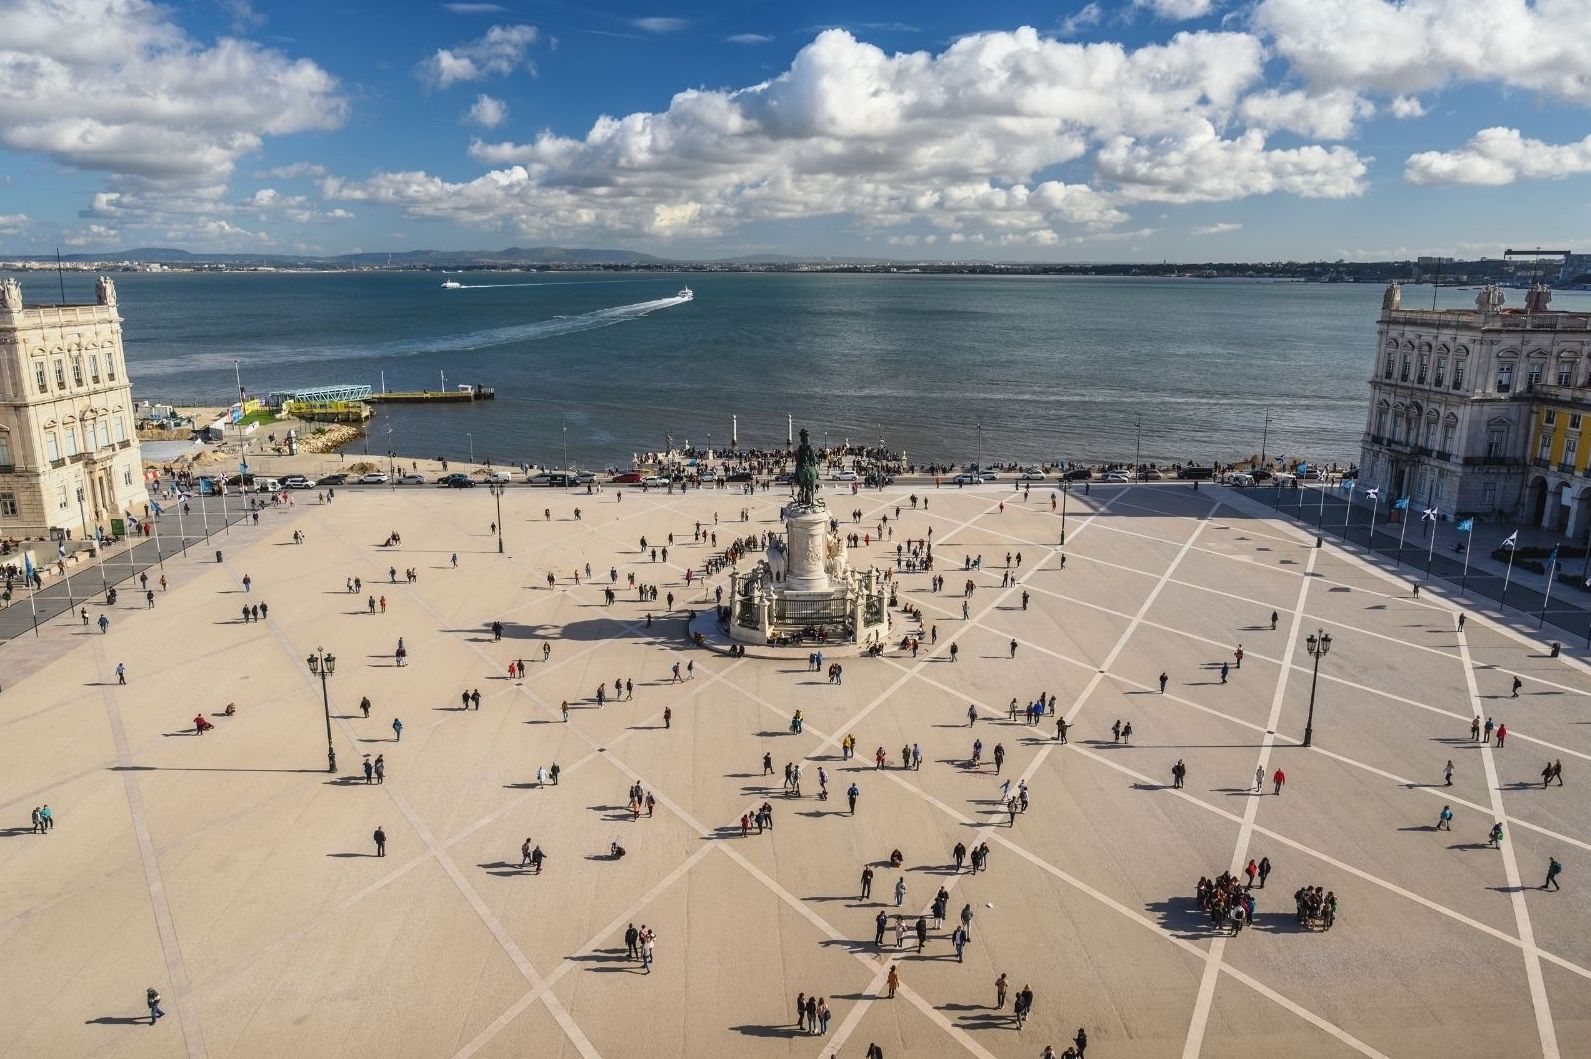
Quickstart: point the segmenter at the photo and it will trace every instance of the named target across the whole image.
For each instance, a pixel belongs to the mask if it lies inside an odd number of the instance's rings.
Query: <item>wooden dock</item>
[[[417,403],[440,402],[468,403],[480,400],[494,400],[495,392],[492,388],[476,386],[457,390],[419,391],[392,391],[372,394],[364,400],[372,404],[393,403]]]

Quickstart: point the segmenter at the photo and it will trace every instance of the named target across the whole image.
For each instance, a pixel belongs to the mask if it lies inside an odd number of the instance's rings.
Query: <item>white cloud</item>
[[[1241,113],[1246,96],[1262,85],[1265,51],[1257,38],[1245,33],[1181,32],[1165,43],[1130,49],[1115,43],[1082,44],[1046,38],[1027,28],[965,36],[939,52],[887,53],[840,30],[825,31],[799,52],[786,71],[763,83],[737,90],[686,90],[662,111],[600,118],[579,138],[544,132],[529,143],[474,141],[469,156],[490,170],[472,180],[450,181],[422,171],[382,172],[362,181],[327,177],[321,188],[330,199],[385,204],[411,215],[547,238],[596,232],[620,235],[712,237],[749,222],[847,215],[863,228],[898,230],[925,224],[944,232],[1043,243],[1050,239],[1094,238],[1127,222],[1130,203],[1220,201],[1269,192],[1323,197],[1358,194],[1366,167],[1347,147],[1266,149],[1264,129]],[[1260,104],[1266,126],[1309,125],[1298,115],[1311,96]],[[1326,108],[1349,116],[1313,121],[1330,133],[1343,133],[1361,105],[1347,95]],[[1071,163],[1068,179],[1053,179],[1054,168]],[[1078,178],[1092,159],[1095,176]]]
[[[1249,196],[1282,192],[1310,198],[1344,198],[1362,193],[1366,162],[1346,147],[1327,148],[1315,145],[1291,149],[1265,150],[1263,133],[1251,129],[1235,139],[1221,139],[1213,127],[1206,127],[1202,134],[1169,141],[1139,143],[1126,136],[1116,138],[1098,153],[1098,170],[1121,186],[1118,193],[1124,201],[1158,201],[1176,203],[1227,201]]]
[[[659,17],[655,16],[633,19],[630,24],[636,28],[649,33],[660,34],[676,32],[684,29],[687,24],[685,20],[674,17]]]
[[[62,241],[67,245],[77,247],[93,245],[106,246],[114,243],[121,238],[119,231],[114,228],[97,224],[90,224],[85,228],[64,234]]]
[[[434,88],[444,89],[458,83],[481,80],[491,76],[506,76],[525,64],[525,53],[538,37],[536,26],[522,25],[493,25],[480,39],[450,48],[439,49],[420,63],[416,71],[423,83]]]
[[[774,38],[767,35],[755,33],[739,33],[726,38],[727,43],[750,45],[762,44],[771,42]]]
[[[1073,37],[1081,29],[1098,25],[1102,19],[1103,11],[1100,5],[1096,2],[1091,2],[1072,14],[1061,19],[1057,24],[1057,31],[1061,37]]]
[[[1193,228],[1190,233],[1197,236],[1218,235],[1239,231],[1244,227],[1241,223],[1221,222]]]
[[[0,235],[16,235],[29,225],[29,219],[27,215],[22,213],[0,214]]]
[[[1314,94],[1302,91],[1284,91],[1269,89],[1251,95],[1244,99],[1239,108],[1239,114],[1250,126],[1268,131],[1285,130],[1309,137],[1338,140],[1351,136],[1357,121],[1374,116],[1375,106],[1352,91],[1340,89]]]
[[[1405,179],[1417,185],[1506,185],[1520,179],[1555,179],[1591,171],[1591,136],[1576,143],[1554,145],[1523,136],[1516,128],[1493,127],[1479,131],[1467,144],[1451,152],[1426,151],[1409,156],[1405,169]]]
[[[1584,0],[1377,0],[1260,0],[1251,20],[1254,28],[1271,39],[1276,52],[1312,85],[1406,95],[1439,88],[1454,82],[1493,82],[1579,103],[1591,103],[1591,6]]]
[[[142,180],[170,187],[189,187],[226,181],[239,158],[258,150],[266,136],[338,127],[347,112],[335,79],[314,63],[235,38],[223,38],[208,47],[191,39],[170,20],[171,11],[143,0],[9,0],[0,6],[0,147],[42,155],[69,167],[108,172],[124,180]]]
[[[479,94],[465,116],[465,120],[485,128],[494,128],[509,120],[509,107],[504,101],[485,94]]]
[[[471,15],[478,14],[497,14],[506,13],[507,9],[501,5],[494,3],[472,2],[443,3],[442,8],[450,13]]]
[[[1174,21],[1180,21],[1206,17],[1215,7],[1213,0],[1134,0],[1134,6],[1150,9],[1158,18]]]
[[[1391,115],[1400,119],[1410,119],[1422,117],[1427,113],[1426,107],[1418,97],[1408,96],[1396,96],[1388,105],[1388,110]]]

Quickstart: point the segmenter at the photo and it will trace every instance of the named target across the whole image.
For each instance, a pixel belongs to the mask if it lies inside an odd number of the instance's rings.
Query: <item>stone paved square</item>
[[[898,574],[902,600],[923,608],[925,641],[917,657],[900,648],[902,614],[883,658],[844,657],[840,686],[792,658],[689,646],[684,621],[725,579],[684,581],[713,551],[696,526],[720,540],[778,529],[778,494],[509,491],[502,501],[507,555],[498,555],[487,491],[346,489],[324,506],[309,492],[209,551],[166,561],[171,588],[150,612],[129,592],[107,635],[64,619],[6,647],[1,715],[0,1056],[859,1056],[1033,1056],[1085,1028],[1098,1057],[1591,1055],[1591,834],[1581,773],[1591,757],[1591,669],[1572,649],[1553,659],[1524,621],[1472,610],[1460,634],[1453,588],[1410,595],[1407,581],[1220,488],[1096,485],[1068,499],[1065,548],[1047,490],[919,485],[851,496],[828,487],[830,508],[873,537],[852,562],[889,564],[897,541],[932,534],[942,593],[921,573]],[[1194,883],[1262,855],[1275,865],[1248,930],[1218,935],[1194,905]],[[897,878],[910,924],[945,886],[952,918],[917,951],[873,944],[875,914],[894,916]],[[1291,894],[1306,883],[1335,891],[1342,911],[1329,933],[1297,927]],[[319,646],[338,656],[328,687],[338,775],[326,774],[321,687],[303,659]],[[1313,748],[1302,748],[1312,674],[1303,639],[1321,629],[1334,639],[1319,668]],[[826,1039],[797,1032],[796,993],[823,995],[833,1012]],[[1055,696],[1070,738],[1007,714],[1040,694]],[[993,1004],[999,974],[1037,995],[1026,1027]],[[627,923],[657,930],[657,961],[648,974],[623,951]],[[949,853],[957,842],[990,845],[990,871],[956,873]],[[1468,720],[1479,713],[1509,726],[1506,747],[1471,742]],[[963,904],[975,911],[973,940],[958,963],[947,934]],[[999,800],[1004,781],[1029,784],[1032,808],[1012,823]],[[742,838],[739,815],[768,800],[774,830]],[[151,1029],[140,1002],[147,985],[161,989],[170,1018]],[[637,781],[657,799],[653,816],[631,819],[626,791]],[[803,798],[781,792],[785,763],[803,764]],[[1562,892],[1539,890],[1549,856],[1565,864]],[[527,837],[548,854],[539,876],[519,864]],[[48,802],[58,825],[33,835],[30,809]],[[383,754],[386,783],[366,784],[361,762]],[[1542,767],[1561,759],[1567,783],[1542,789]],[[629,575],[675,602],[638,602]],[[263,600],[269,620],[242,623],[238,607]],[[904,980],[898,998],[883,997],[891,963]],[[902,769],[901,748],[917,743],[922,768]],[[875,867],[872,898],[858,898],[863,865]],[[638,550],[674,537],[665,562]],[[1454,808],[1453,832],[1434,830],[1442,805]],[[195,738],[194,714],[212,716],[215,730]],[[671,681],[674,663],[695,663],[692,680]],[[984,741],[984,766],[969,768],[972,739]],[[1186,788],[1170,787],[1176,760],[1188,765]],[[816,798],[820,764],[833,794]]]

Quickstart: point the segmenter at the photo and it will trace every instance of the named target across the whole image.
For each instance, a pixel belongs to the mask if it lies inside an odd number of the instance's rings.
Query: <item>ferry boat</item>
[[[444,289],[462,289],[463,284],[453,279],[447,279],[440,285]]]
[[[678,292],[677,297],[684,301],[691,301],[694,297],[694,292],[688,287],[684,287]]]

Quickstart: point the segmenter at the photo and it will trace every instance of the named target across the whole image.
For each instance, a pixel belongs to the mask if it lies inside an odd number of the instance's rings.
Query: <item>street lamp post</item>
[[[501,500],[506,484],[501,482],[488,482],[489,489],[495,500],[497,517],[496,523],[499,555],[505,552],[503,534],[503,527],[501,509]]]
[[[473,446],[473,436],[471,432],[467,432],[466,436],[468,441],[470,460],[471,465],[475,465],[475,458]]]
[[[1134,476],[1138,475],[1141,462],[1141,422],[1135,422],[1135,457],[1133,469]]]
[[[1262,431],[1262,445],[1260,457],[1260,467],[1265,466],[1266,449],[1268,440],[1268,427],[1272,417],[1267,413],[1264,418],[1264,423]]]
[[[1059,545],[1065,547],[1066,536],[1067,500],[1069,496],[1069,481],[1063,478],[1062,485],[1062,510],[1061,514],[1062,520]]]
[[[1312,746],[1313,718],[1320,660],[1331,650],[1332,637],[1322,629],[1309,636],[1306,641],[1306,648],[1313,661],[1313,667],[1308,712],[1302,745],[1306,748]]]
[[[328,679],[335,673],[336,657],[317,646],[314,653],[307,657],[307,666],[312,674],[319,676],[322,685],[327,742],[328,772],[333,773],[337,771],[335,752],[330,721]]]
[[[978,443],[978,470],[982,472],[983,466],[983,428],[981,423],[977,425]]]
[[[567,421],[565,417],[562,423],[563,464],[565,471],[569,471],[570,467],[568,456],[567,439]]]

